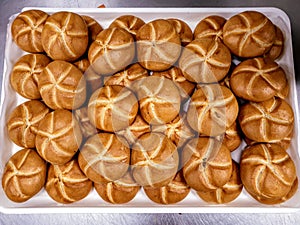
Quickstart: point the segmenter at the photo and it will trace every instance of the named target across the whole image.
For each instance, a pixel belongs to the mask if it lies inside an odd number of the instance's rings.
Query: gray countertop
[[[163,1],[157,0],[115,0],[111,1],[107,0],[46,0],[48,1],[41,0],[37,1],[33,0],[0,0],[0,14],[1,18],[0,23],[0,71],[3,71],[4,48],[6,32],[6,26],[9,16],[19,12],[22,8],[27,6],[44,7],[64,7],[68,8],[85,7],[96,7],[101,4],[105,4],[108,7],[244,7],[248,6],[253,7],[263,6],[270,7],[277,7],[285,11],[290,18],[292,26],[292,31],[295,71],[296,75],[298,97],[300,92],[300,78],[298,74],[300,70],[300,41],[300,5],[298,0],[229,0],[211,0],[207,1],[195,0],[167,0]],[[10,215],[0,214],[0,224],[73,224],[127,224],[216,224],[281,224],[299,224],[300,218],[300,210],[298,213],[276,214],[181,214],[93,214],[80,214],[80,211],[76,214],[35,214],[33,210],[33,214],[23,215],[18,214]]]

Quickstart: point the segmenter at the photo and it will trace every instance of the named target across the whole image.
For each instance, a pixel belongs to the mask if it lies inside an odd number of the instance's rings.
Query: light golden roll
[[[19,94],[25,98],[30,99],[40,99],[41,97],[39,90],[38,91],[37,77],[42,71],[50,62],[50,59],[46,56],[42,54],[28,54],[19,58],[17,62],[14,65],[12,71],[10,75],[10,83],[13,89]]]
[[[186,181],[189,186],[197,191],[203,191],[214,190],[223,187],[230,179],[232,172],[232,162],[231,155],[229,149],[225,145],[213,138],[200,137],[192,139],[184,146],[182,155],[183,173],[184,177]]]
[[[206,17],[199,22],[196,26],[194,32],[194,39],[207,38],[211,38],[216,41],[222,41],[223,39],[223,27],[226,21],[226,19],[221,16],[216,15],[213,15]]]
[[[174,27],[176,31],[179,35],[181,42],[182,46],[185,46],[193,40],[193,34],[191,29],[187,23],[180,19],[174,18],[169,18],[171,19],[167,19]]]
[[[110,132],[115,132],[126,128],[132,124],[138,112],[138,102],[134,94],[128,88],[116,85],[106,86],[96,90],[91,97],[88,104],[88,115],[90,120],[92,124],[96,126],[98,129]]]
[[[252,59],[249,59],[242,62],[234,69],[230,77],[230,86],[235,95],[246,100],[258,102],[264,101],[269,99],[281,92],[285,88],[287,84],[287,80],[286,75],[284,71],[277,63],[272,60],[268,58],[256,58]]]
[[[18,203],[27,201],[39,192],[43,187],[45,183],[46,179],[47,166],[45,161],[37,154],[35,150],[31,149],[24,149],[20,150],[10,157],[9,161],[5,165],[2,178],[2,186],[4,191],[6,195],[10,200]]]
[[[133,88],[137,94],[139,101],[139,105],[141,114],[147,123],[156,125],[168,123],[172,121],[179,114],[180,110],[181,100],[179,91],[174,82],[164,77],[149,76],[141,79],[133,85]]]
[[[39,91],[45,104],[52,109],[69,109],[67,110],[75,109],[79,107],[85,102],[86,98],[86,81],[83,75],[80,70],[70,63],[63,61],[57,60],[52,62],[45,67],[42,72],[37,78]]]
[[[145,23],[142,19],[136,16],[132,15],[122,15],[114,20],[110,25],[109,28],[113,28],[116,27],[121,28],[127,31],[128,32],[135,38],[138,31]]]
[[[163,71],[169,69],[177,60],[180,55],[181,51],[181,42],[180,37],[176,30],[172,24],[166,20],[161,19],[157,19],[146,24],[141,27],[138,31],[136,35],[137,45],[137,52],[138,62],[145,68],[149,70],[158,71]]]
[[[82,134],[78,122],[75,118],[70,111],[66,110],[59,109],[47,114],[39,124],[35,141],[36,143],[36,148],[40,156],[44,159],[52,164],[61,165],[66,163],[71,160],[76,153],[80,146],[82,141]]]
[[[243,187],[240,176],[239,165],[235,162],[233,160],[232,167],[232,173],[230,178],[228,182],[223,186],[214,190],[206,191],[201,191],[197,192],[198,196],[203,200],[206,202],[210,203],[223,204],[229,203],[233,201],[239,196],[242,191]]]
[[[50,111],[48,107],[40,101],[36,100],[33,100],[22,103],[13,110],[8,119],[6,124],[9,138],[17,145],[26,148],[35,148],[36,144],[35,140],[40,122]]]
[[[19,14],[14,20],[11,26],[12,37],[15,43],[23,50],[27,52],[36,53],[44,52],[41,35],[44,25],[48,17],[48,14],[40,10],[28,10]]]
[[[76,158],[65,164],[61,165],[50,165],[48,171],[47,181],[45,185],[45,188],[49,196],[55,201],[59,203],[68,204],[76,202],[85,198],[90,192],[92,188],[93,184],[85,175],[80,169]]]
[[[292,109],[290,105],[284,100],[277,98],[273,98],[263,102],[258,103],[250,102],[245,104],[241,106],[238,118],[241,129],[245,136],[250,139],[257,142],[268,142],[276,140],[281,140],[288,136],[292,132],[294,125],[294,114]]]
[[[272,22],[263,14],[259,12],[255,11],[245,11],[235,15],[228,19],[223,28],[223,41],[232,53],[240,57],[250,58],[260,56],[267,52],[271,47],[275,40],[275,28]]]
[[[93,18],[89,16],[85,15],[82,15],[82,17],[84,20],[86,24],[88,29],[89,41],[91,43],[95,40],[97,36],[103,29],[101,25]]]
[[[177,172],[179,163],[179,159],[178,152],[176,147],[169,138],[164,135],[160,133],[155,133],[154,132],[145,134],[138,138],[137,142],[133,145],[131,155],[131,165],[133,177],[137,183],[143,186],[159,187],[167,185],[168,183],[172,181]]]
[[[274,42],[272,46],[268,52],[264,54],[264,57],[268,57],[274,60],[279,58],[282,54],[284,49],[284,38],[283,34],[281,30],[278,26],[275,25],[275,30],[276,36]]]
[[[130,157],[130,150],[128,145],[125,140],[122,140],[114,134],[110,133],[98,133],[98,134],[91,136],[85,143],[81,149],[78,158],[79,165],[81,169],[87,177],[91,180],[96,183],[106,183],[117,180],[124,176],[127,171],[129,167]]]
[[[140,187],[134,180],[129,170],[124,176],[117,180],[106,183],[96,183],[94,184],[95,188],[96,191],[103,200],[109,203],[116,204],[123,204],[131,201],[136,195],[140,189]]]
[[[69,12],[61,11],[53,14],[48,18],[43,28],[41,37],[42,41],[43,48],[49,57],[55,60],[73,61],[79,58],[85,53],[88,46],[88,28],[85,22],[81,16],[75,13]]]
[[[277,200],[283,198],[288,195],[292,188],[296,179],[296,168],[293,161],[285,150],[282,149],[279,145],[273,144],[258,144],[251,146],[247,147],[242,153],[241,159],[240,168],[241,179],[244,186],[248,193],[256,199],[261,199],[264,201],[270,200],[269,201]]]
[[[239,112],[239,108],[237,100],[233,94],[229,89],[224,86],[216,84],[212,84],[203,86],[195,91],[191,98],[191,99],[187,113],[187,120],[192,129],[202,135],[209,136],[217,136],[221,134],[225,133],[226,129],[230,127],[236,120]]]
[[[190,190],[190,188],[185,181],[181,169],[176,175],[172,181],[166,185],[162,187],[146,187],[148,186],[143,187],[144,190],[148,198],[154,202],[160,204],[166,204],[164,205],[170,204],[174,204],[179,202],[185,199],[185,197],[189,194]]]
[[[132,35],[125,30],[120,28],[111,28],[105,29],[98,34],[95,41],[90,45],[88,53],[88,58],[92,67],[98,74],[105,75],[110,75],[119,71],[130,65],[135,55],[135,44]]]
[[[203,83],[210,83],[217,82],[221,80],[226,76],[229,71],[231,64],[231,54],[229,50],[222,42],[216,41],[210,38],[202,38],[194,40],[187,45],[183,51],[180,57],[179,62],[179,67],[182,71],[186,79],[192,82]]]

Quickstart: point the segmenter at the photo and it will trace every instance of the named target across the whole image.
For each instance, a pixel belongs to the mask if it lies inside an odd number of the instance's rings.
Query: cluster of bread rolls
[[[1,184],[9,199],[16,202],[25,202],[44,188],[53,200],[65,204],[76,202],[86,197],[93,187],[105,201],[115,204],[130,202],[142,187],[149,199],[160,204],[173,204],[183,200],[192,189],[206,202],[220,204],[229,203],[238,197],[244,186],[249,195],[263,204],[276,204],[286,201],[296,193],[298,183],[295,164],[287,152],[294,124],[293,110],[286,100],[289,88],[285,72],[275,61],[282,54],[284,42],[282,32],[262,13],[251,11],[242,12],[227,19],[217,15],[209,16],[200,20],[193,32],[187,22],[174,18],[157,19],[147,22],[133,15],[124,15],[117,18],[105,29],[91,17],[69,12],[58,12],[50,15],[39,10],[29,10],[19,14],[12,23],[11,30],[14,42],[23,50],[30,53],[19,58],[13,68],[10,79],[12,88],[27,100],[13,110],[7,121],[8,138],[23,149],[13,155],[6,164]],[[248,146],[242,151],[240,164],[232,159],[231,152],[239,148],[244,138]],[[242,62],[235,67],[232,59],[238,59]]]

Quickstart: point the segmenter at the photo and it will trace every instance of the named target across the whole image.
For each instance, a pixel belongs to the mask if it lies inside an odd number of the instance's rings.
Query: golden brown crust
[[[193,40],[193,34],[191,29],[187,23],[182,20],[174,18],[169,18],[171,19],[167,19],[174,27],[176,31],[179,35],[181,42],[182,46],[185,46]]]
[[[236,55],[242,57],[246,57],[250,58],[260,56],[267,52],[273,44],[275,39],[275,28],[271,21],[267,17],[261,13],[256,11],[246,11],[235,15],[229,19],[227,21],[224,25],[223,30],[223,40],[226,46]]]
[[[82,17],[84,20],[86,24],[88,29],[89,41],[90,43],[94,41],[95,41],[96,37],[103,29],[101,25],[93,18],[89,16],[85,15],[82,15]]]
[[[225,185],[229,180],[231,176],[232,172],[232,161],[229,149],[225,145],[213,138],[200,137],[192,139],[184,146],[183,151],[182,159],[183,167],[183,174],[186,181],[189,186],[197,191],[203,191],[214,190]]]
[[[122,140],[114,134],[108,133],[98,133],[98,134],[91,136],[84,145],[80,151],[78,158],[79,165],[81,169],[87,177],[91,180],[96,183],[108,183],[108,182],[120,179],[127,171],[129,167],[130,157],[130,150],[125,140]]]
[[[228,48],[221,42],[216,41],[210,38],[203,38],[194,40],[185,47],[179,60],[179,67],[182,71],[186,79],[193,82],[202,83],[211,83],[219,81],[223,79],[227,74],[230,68],[231,64],[231,54]]]
[[[27,148],[35,148],[36,144],[35,140],[39,125],[41,121],[50,111],[48,107],[41,102],[37,100],[33,100],[23,103],[16,107],[10,115],[7,121],[7,128],[9,137],[13,142],[19,146]]]
[[[32,149],[22,149],[14,154],[9,160],[6,164],[4,170],[2,180],[2,186],[4,191],[6,195],[11,201],[18,202],[24,202],[26,201],[38,193],[43,187],[46,180],[46,173],[47,169],[46,162]]]
[[[284,71],[277,63],[270,59],[266,58],[255,58],[246,60],[240,63],[233,71],[230,78],[230,84],[231,90],[239,97],[251,101],[259,102],[267,100],[271,98],[277,94],[283,91],[287,84],[287,80],[286,75]]]
[[[19,94],[24,97],[28,99],[40,99],[41,97],[38,89],[37,78],[44,68],[50,63],[50,59],[46,56],[42,54],[28,54],[19,58],[17,62],[14,65],[12,71],[10,75],[10,82],[13,89]]]
[[[160,133],[155,133],[154,132],[145,134],[138,138],[137,142],[133,145],[132,150],[131,156],[132,172],[133,176],[137,183],[142,186],[146,186],[159,187],[167,185],[173,178],[176,174],[178,168],[179,160],[177,149],[170,139],[164,135]]]
[[[70,111],[66,110],[59,109],[47,114],[41,121],[39,125],[36,137],[36,147],[38,152],[42,158],[49,162],[53,164],[61,165],[67,163],[75,155],[81,144],[82,140],[82,134],[78,123]]]
[[[138,31],[136,36],[137,42],[137,52],[138,62],[145,68],[149,70],[157,71],[161,71],[169,69],[177,60],[180,54],[181,50],[181,43],[179,35],[172,24],[166,20],[159,19],[150,22],[142,26]]]
[[[278,26],[274,25],[275,26],[275,30],[276,36],[273,44],[271,48],[268,52],[264,54],[264,57],[268,57],[274,60],[280,57],[283,51],[284,47],[284,38],[283,34],[281,30]]]
[[[67,163],[62,165],[50,165],[48,171],[47,181],[45,187],[48,194],[52,199],[59,203],[68,204],[76,202],[86,197],[90,192],[92,188],[92,181],[89,180],[80,169],[76,158]]]
[[[15,42],[22,50],[33,53],[38,53],[44,51],[42,44],[42,40],[41,35],[44,25],[48,17],[48,14],[40,10],[29,10],[21,13],[16,17],[11,26],[12,37]]]
[[[84,73],[89,69],[90,65],[90,63],[88,59],[87,58],[84,58],[80,59],[73,63],[82,73]]]

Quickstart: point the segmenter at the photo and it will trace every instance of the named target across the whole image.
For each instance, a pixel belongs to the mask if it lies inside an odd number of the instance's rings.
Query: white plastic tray
[[[121,205],[114,205],[107,203],[99,197],[94,189],[84,200],[68,205],[58,204],[51,199],[44,190],[43,190],[25,203],[13,203],[6,197],[1,186],[0,189],[0,211],[6,213],[117,213],[247,213],[261,213],[265,212],[272,213],[294,212],[300,209],[300,191],[298,190],[294,197],[282,204],[269,206],[261,204],[251,198],[244,190],[236,200],[228,204],[220,205],[215,205],[206,203],[199,198],[193,190],[182,202],[173,205],[159,205],[154,203],[148,199],[142,189],[131,202]],[[299,119],[293,58],[290,22],[288,17],[282,10],[275,8],[103,8],[99,9],[89,8],[38,8],[50,14],[59,11],[70,11],[91,16],[97,20],[104,29],[117,17],[126,14],[130,14],[138,16],[147,22],[157,18],[176,18],[181,19],[188,23],[192,30],[200,20],[209,15],[220,15],[226,18],[243,11],[248,10],[254,10],[262,12],[272,20],[272,22],[281,28],[284,34],[285,40],[285,47],[282,57],[277,61],[286,72],[290,88],[290,92],[288,100],[294,110],[295,116],[295,124],[294,135],[289,152],[297,167],[297,174],[300,175],[299,143]],[[10,112],[18,105],[25,101],[25,99],[16,94],[10,86],[9,77],[13,65],[20,56],[24,54],[15,44],[12,40],[10,29],[11,24],[16,15],[12,15],[7,26],[7,35],[4,64],[0,111],[0,141],[1,145],[0,154],[0,177],[2,178],[3,171],[5,164],[12,154],[21,149],[9,140],[5,124]],[[242,147],[233,153],[233,158],[239,160]],[[23,11],[33,8],[23,8]]]

